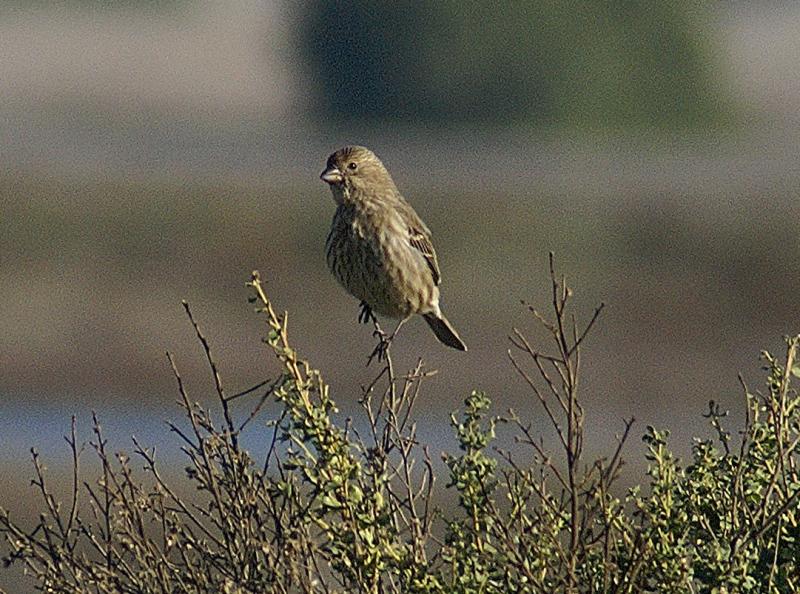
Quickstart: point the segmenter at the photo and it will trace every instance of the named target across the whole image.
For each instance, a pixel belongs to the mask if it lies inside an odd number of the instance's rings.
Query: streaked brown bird
[[[326,244],[328,266],[345,289],[362,302],[362,319],[368,320],[373,312],[400,320],[389,340],[394,336],[405,321],[414,314],[421,314],[441,343],[466,352],[467,347],[440,310],[439,299],[440,270],[428,228],[399,192],[388,171],[373,152],[361,146],[349,146],[332,153],[320,178],[330,186],[337,207]]]

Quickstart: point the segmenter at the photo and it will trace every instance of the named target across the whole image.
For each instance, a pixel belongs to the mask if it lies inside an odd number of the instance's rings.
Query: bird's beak
[[[324,170],[320,175],[320,179],[329,184],[335,184],[340,183],[344,180],[341,172],[338,168],[334,167],[329,167]]]

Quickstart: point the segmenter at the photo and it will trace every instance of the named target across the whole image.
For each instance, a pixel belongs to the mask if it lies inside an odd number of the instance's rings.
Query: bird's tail
[[[444,316],[433,313],[429,313],[422,315],[440,342],[452,348],[463,351],[467,350],[466,346],[450,323]]]

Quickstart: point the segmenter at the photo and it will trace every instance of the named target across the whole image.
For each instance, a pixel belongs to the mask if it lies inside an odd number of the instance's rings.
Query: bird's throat
[[[343,184],[331,184],[330,187],[333,198],[337,205],[342,205],[347,201],[348,193],[346,189]]]

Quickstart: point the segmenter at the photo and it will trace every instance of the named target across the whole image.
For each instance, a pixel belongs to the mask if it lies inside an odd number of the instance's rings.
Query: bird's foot
[[[360,306],[360,311],[358,315],[358,319],[359,323],[367,324],[371,321],[377,325],[377,319],[374,314],[371,308],[365,301],[361,301]]]
[[[376,329],[373,332],[373,337],[377,338],[379,341],[375,348],[368,357],[367,366],[376,358],[379,362],[384,360],[387,357],[389,348],[394,337],[394,333],[391,335],[387,335],[381,328],[379,324],[375,320],[374,324]]]

